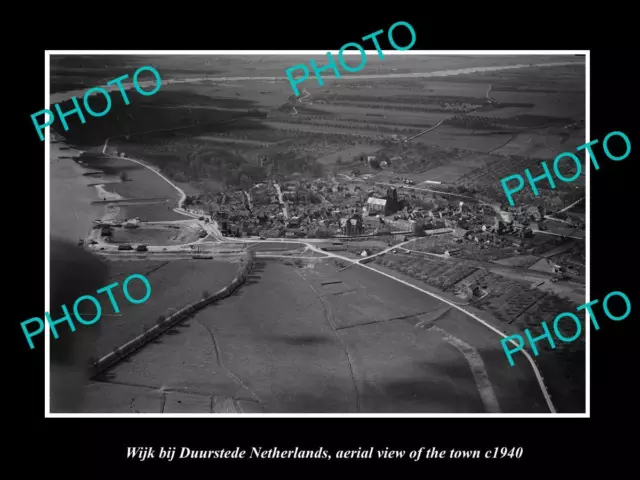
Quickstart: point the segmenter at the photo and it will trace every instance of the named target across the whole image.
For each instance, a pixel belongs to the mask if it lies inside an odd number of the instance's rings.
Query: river
[[[78,164],[76,160],[83,152],[76,150],[60,150],[68,146],[62,141],[54,142],[52,137],[50,160],[50,236],[70,241],[76,243],[78,239],[86,237],[93,225],[92,220],[108,217],[115,212],[110,211],[102,205],[91,205],[92,202],[100,199],[99,192],[102,188],[88,186],[100,181],[100,177],[86,175],[87,172],[95,171]],[[114,194],[109,197],[115,199]]]

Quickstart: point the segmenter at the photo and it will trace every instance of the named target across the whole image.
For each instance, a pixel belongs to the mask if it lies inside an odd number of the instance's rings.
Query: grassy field
[[[515,368],[509,368],[496,335],[463,314],[424,294],[418,295],[411,288],[359,267],[340,272],[331,261],[295,266],[272,261],[261,261],[239,293],[196,314],[193,318],[143,349],[107,374],[106,381],[179,391],[201,396],[222,396],[249,402],[259,412],[349,412],[408,413],[431,412],[446,413],[483,412],[484,408],[468,363],[459,350],[443,340],[442,331],[474,347],[481,356],[502,412],[545,412],[545,406],[530,366],[518,356]],[[196,402],[188,411],[209,411],[207,405]],[[148,409],[158,409],[154,402]]]
[[[407,287],[361,268],[353,268],[339,273],[332,261],[298,267],[270,261],[258,263],[247,284],[235,295],[201,311],[183,325],[149,345],[107,374],[107,381],[189,393],[193,395],[230,397],[251,403],[258,412],[377,412],[382,413],[423,412],[456,413],[485,411],[467,360],[458,349],[444,341],[440,331],[417,326],[428,317],[440,318],[437,322],[443,330],[476,346],[481,354],[503,412],[545,411],[529,366],[517,360],[517,367],[508,371],[504,357],[499,356],[499,344],[488,331],[455,312],[447,312],[441,303],[427,296],[417,295]],[[191,411],[209,411],[210,406],[198,404],[184,407]],[[141,404],[136,408],[157,411],[158,407],[153,401],[147,408]]]
[[[318,159],[319,162],[326,165],[331,165],[350,162],[354,156],[359,156],[363,154],[374,154],[379,148],[379,146],[374,146],[363,144],[357,144],[359,145],[352,146],[345,149],[342,149],[324,156]]]
[[[109,262],[110,272],[109,283],[119,282],[119,286],[113,290],[116,301],[120,308],[120,313],[115,313],[106,294],[98,295],[102,306],[103,316],[98,325],[101,331],[93,346],[94,357],[98,358],[111,352],[113,348],[118,347],[142,333],[143,327],[149,328],[153,326],[160,315],[167,315],[171,308],[177,310],[194,301],[201,299],[204,290],[213,293],[230,282],[236,273],[237,264],[213,261],[177,260],[168,262],[147,261],[143,262],[135,262],[115,261]],[[137,305],[129,303],[122,292],[122,282],[133,273],[142,274],[147,278],[151,286],[151,297],[143,304]],[[142,298],[145,292],[144,287],[140,281],[132,281],[128,288],[132,298]],[[87,308],[87,314],[95,313]]]
[[[467,412],[484,411],[466,360],[458,351],[443,341],[436,332],[415,327],[420,314],[433,310],[442,310],[442,305],[428,297],[417,296],[409,288],[360,269],[349,269],[339,274],[335,265],[319,263],[307,268],[283,265],[279,262],[266,262],[258,267],[249,283],[237,295],[197,314],[193,323],[205,326],[214,337],[219,351],[217,361],[209,361],[209,373],[203,368],[204,362],[201,358],[195,370],[200,373],[189,384],[208,388],[217,376],[221,365],[233,373],[252,394],[259,398],[265,412],[354,412],[358,410],[370,412]],[[518,392],[529,383],[527,371],[502,372],[497,377],[498,360],[495,366],[487,366],[497,389],[506,394],[503,408],[507,411],[536,411],[543,408],[535,394],[523,399]],[[116,377],[133,382],[135,369],[124,365],[115,370]],[[166,384],[166,378],[159,370],[144,379],[150,384]],[[175,334],[168,342],[176,342],[185,336]],[[156,352],[164,346],[153,346]],[[171,366],[172,372],[181,367]]]

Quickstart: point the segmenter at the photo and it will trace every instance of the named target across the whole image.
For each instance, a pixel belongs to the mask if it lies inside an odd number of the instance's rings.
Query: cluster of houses
[[[468,203],[441,198],[435,199],[430,196],[412,192],[399,199],[396,189],[364,184],[340,183],[335,180],[320,179],[311,181],[301,177],[278,184],[286,209],[272,183],[256,184],[250,191],[221,194],[209,212],[218,222],[223,233],[229,236],[259,236],[265,238],[291,238],[349,236],[425,231],[449,228],[454,229],[461,234],[506,233],[524,236],[531,235],[530,223],[544,220],[543,210],[533,207],[516,207],[500,211],[491,206],[478,203]],[[204,215],[205,209],[194,205],[189,208],[195,213]]]

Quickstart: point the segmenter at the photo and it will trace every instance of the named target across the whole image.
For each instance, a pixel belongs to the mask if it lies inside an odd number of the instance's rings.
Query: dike
[[[92,378],[102,373],[111,368],[151,341],[172,328],[186,319],[195,312],[215,302],[228,297],[244,284],[254,265],[254,257],[252,252],[246,252],[238,272],[230,284],[209,296],[187,306],[169,316],[161,323],[155,325],[140,335],[101,358],[89,367],[89,377]]]

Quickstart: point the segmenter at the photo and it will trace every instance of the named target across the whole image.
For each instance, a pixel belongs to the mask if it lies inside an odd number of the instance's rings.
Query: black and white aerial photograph
[[[308,62],[326,65],[327,55],[251,53],[49,54],[49,109],[56,114],[44,143],[49,152],[50,317],[60,319],[66,304],[76,331],[63,322],[56,324],[59,339],[50,334],[50,414],[180,415],[255,414],[407,415],[586,414],[586,334],[571,342],[538,340],[536,355],[528,344],[509,359],[501,341],[513,335],[540,337],[557,316],[586,303],[586,161],[581,151],[582,169],[569,160],[561,165],[570,182],[538,180],[536,194],[527,183],[509,202],[500,179],[529,170],[534,177],[542,175],[541,161],[551,166],[556,156],[586,143],[586,57],[572,54],[468,54],[388,51],[382,60],[373,50],[359,72],[322,70],[320,83]],[[311,71],[305,80],[295,71],[297,95],[285,71],[302,63]],[[151,293],[142,304],[130,300],[145,297],[145,284],[131,280],[126,293],[122,284],[134,274],[147,278]],[[74,301],[83,295],[94,295],[101,308],[86,300],[74,313]],[[569,321],[559,325],[572,338],[576,327]],[[349,64],[359,64],[358,52],[344,57]]]

